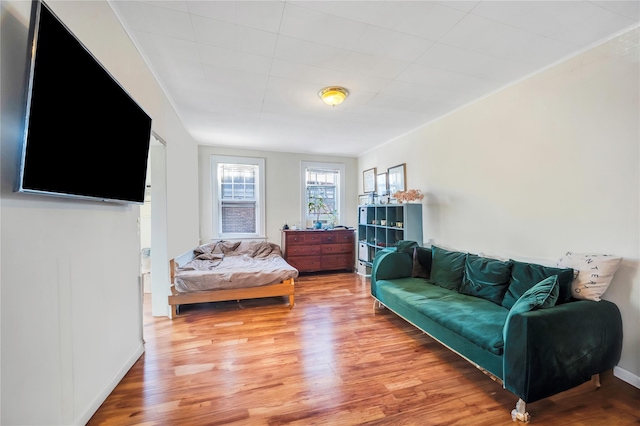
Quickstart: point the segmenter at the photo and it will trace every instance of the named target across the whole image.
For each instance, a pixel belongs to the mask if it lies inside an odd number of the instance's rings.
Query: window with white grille
[[[213,189],[215,193],[213,197],[217,219],[214,224],[218,237],[253,237],[262,236],[264,227],[263,197],[264,191],[264,159],[255,158],[212,156]]]
[[[318,220],[325,226],[336,225],[340,224],[341,213],[342,209],[342,181],[344,174],[344,165],[337,163],[317,163],[303,162],[302,166],[303,184],[303,217],[304,221],[307,225],[314,223]],[[318,209],[313,209],[316,204],[320,201],[322,207]]]

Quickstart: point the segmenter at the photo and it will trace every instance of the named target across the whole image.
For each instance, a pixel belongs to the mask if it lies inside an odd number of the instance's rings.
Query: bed
[[[298,271],[284,260],[279,245],[263,241],[228,241],[220,240],[211,242],[170,260],[171,286],[171,294],[168,298],[173,318],[179,314],[179,305],[198,303],[237,300],[281,296],[288,296],[290,309],[294,306],[294,279],[298,277]]]

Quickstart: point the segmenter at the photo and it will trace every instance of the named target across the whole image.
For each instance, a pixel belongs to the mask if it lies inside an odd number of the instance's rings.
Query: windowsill
[[[256,234],[254,235],[238,234],[224,234],[226,235],[216,236],[212,237],[211,241],[222,240],[265,240],[268,238],[265,236],[260,235]]]

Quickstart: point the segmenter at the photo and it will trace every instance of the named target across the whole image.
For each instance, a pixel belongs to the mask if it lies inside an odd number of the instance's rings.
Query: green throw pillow
[[[419,247],[419,244],[417,242],[408,240],[401,240],[396,242],[396,248],[397,252],[406,253],[413,255],[413,251],[414,247]]]
[[[412,277],[429,278],[431,269],[432,257],[432,253],[430,248],[418,247],[413,247],[413,260]]]
[[[458,291],[460,287],[464,273],[464,267],[467,254],[462,252],[449,251],[436,246],[432,246],[432,263],[430,279],[433,283],[441,287],[456,291]]]
[[[482,298],[493,302],[499,305],[501,304],[510,281],[511,273],[511,268],[514,261],[503,261],[481,257],[473,254],[468,254],[466,259],[463,280],[459,291],[460,293]]]
[[[558,280],[559,292],[558,303],[564,303],[569,301],[571,297],[571,286],[574,276],[573,268],[564,268],[548,267],[532,263],[513,261],[510,283],[501,304],[505,308],[510,309],[519,298],[529,289],[534,285],[544,279],[553,275],[558,275]]]
[[[555,305],[559,296],[559,291],[558,276],[554,275],[544,279],[525,292],[514,304],[508,313],[503,330],[503,340],[506,341],[507,332],[510,320],[513,315],[530,311],[551,307]]]

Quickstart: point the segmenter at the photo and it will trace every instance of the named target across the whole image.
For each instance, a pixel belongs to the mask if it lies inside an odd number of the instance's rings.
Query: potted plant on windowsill
[[[335,223],[336,217],[336,211],[329,208],[324,201],[323,197],[319,196],[309,197],[308,209],[309,213],[316,215],[315,228],[320,230],[322,227],[322,223],[320,220],[320,215],[326,214],[331,222]]]

